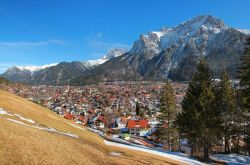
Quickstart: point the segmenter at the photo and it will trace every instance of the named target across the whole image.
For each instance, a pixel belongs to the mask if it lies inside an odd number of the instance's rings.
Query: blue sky
[[[233,27],[245,29],[250,29],[250,0],[0,0],[0,74],[8,67],[12,65],[41,65],[58,62],[65,61],[96,59],[101,57],[109,49],[115,47],[120,47],[129,49],[141,33],[145,33],[152,30],[157,30],[164,26],[172,27],[198,15],[210,14],[219,18],[223,19],[226,24]]]

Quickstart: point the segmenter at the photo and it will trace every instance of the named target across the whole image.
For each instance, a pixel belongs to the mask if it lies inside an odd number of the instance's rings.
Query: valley
[[[146,0],[141,1],[93,0],[81,1],[53,0],[0,0],[0,149],[0,165],[183,165],[250,165],[250,25],[249,0],[214,0],[204,1],[190,0],[186,1]]]

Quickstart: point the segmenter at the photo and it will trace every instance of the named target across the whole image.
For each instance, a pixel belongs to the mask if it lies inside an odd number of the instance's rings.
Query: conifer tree
[[[198,64],[192,80],[189,84],[186,94],[182,102],[182,112],[177,115],[176,124],[182,135],[187,138],[190,143],[193,149],[195,145],[199,145],[203,146],[203,150],[204,158],[207,159],[209,158],[208,153],[211,146],[217,135],[219,130],[217,125],[220,125],[219,115],[219,111],[214,107],[214,99],[215,97],[214,92],[214,88],[213,75],[204,59],[201,59]]]
[[[238,103],[238,115],[237,120],[239,123],[240,124],[244,125],[244,128],[238,128],[237,130],[243,129],[245,140],[247,143],[247,149],[250,154],[250,114],[249,116],[250,112],[250,37],[248,37],[244,53],[241,57],[241,65],[238,73],[238,77],[240,80],[240,89],[237,93],[242,97],[241,101],[238,100],[239,103],[240,101],[240,106]],[[239,136],[239,131],[238,134]],[[238,153],[238,148],[237,151]]]
[[[239,74],[238,76],[240,80],[241,91],[242,97],[243,95],[243,104],[244,108],[246,108],[250,113],[250,36],[247,40],[246,47],[244,53],[241,58],[241,66],[239,70]]]
[[[216,108],[220,111],[221,115],[220,114],[222,123],[221,128],[224,139],[225,145],[225,153],[230,153],[229,142],[230,139],[233,134],[233,130],[235,122],[234,119],[236,118],[234,118],[236,114],[236,102],[235,93],[233,88],[231,85],[228,73],[225,70],[222,74],[220,83],[219,84],[217,87],[216,93],[216,97],[215,102],[216,100]]]
[[[158,126],[158,132],[157,134],[159,138],[163,140],[167,140],[169,150],[171,150],[171,139],[175,137],[172,136],[176,136],[174,134],[173,122],[175,117],[176,108],[175,110],[176,103],[175,102],[175,97],[174,92],[169,81],[167,81],[163,87],[163,88],[161,92],[160,104],[161,102],[160,113],[161,113],[158,117],[158,119],[160,123]]]
[[[136,105],[136,109],[135,107],[136,115],[136,116],[140,116],[142,113],[141,112],[141,108],[137,100]]]

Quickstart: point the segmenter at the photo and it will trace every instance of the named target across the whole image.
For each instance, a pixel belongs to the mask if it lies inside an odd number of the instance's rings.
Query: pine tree
[[[141,108],[138,102],[137,100],[136,105],[135,112],[136,110],[136,116],[140,116],[141,114]]]
[[[239,70],[239,74],[238,76],[240,80],[241,92],[241,93],[243,97],[243,104],[244,108],[246,108],[250,113],[250,36],[247,40],[246,48],[245,49],[244,53],[241,58],[241,66]]]
[[[216,100],[215,98],[216,104],[216,108],[220,111],[221,115],[222,124],[221,127],[222,133],[224,137],[225,145],[225,153],[230,153],[229,142],[230,139],[233,134],[233,130],[235,122],[234,119],[235,114],[236,116],[236,102],[235,93],[233,88],[231,85],[228,73],[225,70],[222,74],[221,79],[221,81],[218,86],[216,92]]]
[[[244,130],[243,132],[244,134],[245,140],[247,143],[248,148],[247,149],[249,152],[250,153],[250,130],[250,114],[249,116],[250,110],[250,37],[248,37],[246,44],[244,53],[241,57],[241,65],[238,73],[238,77],[240,80],[240,90],[237,92],[240,97],[241,95],[242,99],[241,100],[237,100],[239,104],[238,105],[238,111],[237,120],[239,124],[242,124],[243,122],[244,128],[239,128],[236,130]],[[238,131],[238,138],[239,136],[240,132]],[[239,151],[237,148],[237,152]]]
[[[214,92],[214,88],[213,75],[204,59],[201,59],[198,64],[196,70],[191,82],[190,82],[185,96],[182,102],[182,112],[177,115],[176,124],[182,135],[187,138],[190,143],[192,148],[196,145],[202,145],[203,149],[204,159],[209,159],[208,153],[210,148],[218,133],[218,124],[220,124],[219,116],[219,112],[214,106],[214,99],[215,97]]]
[[[160,123],[158,126],[158,134],[157,132],[158,137],[162,140],[167,140],[169,150],[171,150],[171,139],[173,139],[175,135],[173,134],[175,134],[173,126],[173,122],[175,117],[175,112],[176,112],[175,108],[176,104],[175,101],[175,97],[174,92],[169,81],[167,81],[163,87],[162,91],[161,92],[161,96],[160,101],[161,105],[160,110],[160,114],[158,117],[158,119]]]

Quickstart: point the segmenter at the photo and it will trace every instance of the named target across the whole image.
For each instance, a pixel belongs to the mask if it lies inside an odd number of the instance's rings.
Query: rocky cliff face
[[[138,40],[134,42],[132,49],[124,55],[114,60],[99,66],[88,73],[88,77],[102,77],[109,80],[109,74],[119,79],[124,76],[129,77],[136,80],[141,79],[163,80],[168,78],[179,81],[186,81],[191,79],[197,63],[200,58],[205,58],[214,71],[216,77],[218,77],[223,69],[225,69],[229,71],[232,77],[234,77],[238,66],[241,54],[243,54],[245,42],[247,35],[246,30],[239,30],[226,26],[222,20],[208,15],[204,15],[193,18],[171,29],[169,28],[163,28],[158,31],[149,32],[148,34],[142,34]],[[108,71],[106,75],[100,74],[97,69],[104,71]],[[78,79],[85,79],[83,74],[83,77]],[[74,78],[74,82],[79,81]],[[117,65],[118,62],[121,65]]]
[[[225,69],[229,71],[232,77],[235,77],[236,71],[240,62],[240,57],[243,53],[246,40],[250,30],[238,30],[228,26],[221,20],[209,15],[203,15],[191,19],[184,23],[172,28],[162,28],[158,31],[153,31],[146,34],[141,34],[138,40],[134,42],[132,48],[127,52],[120,49],[111,49],[103,58],[99,60],[98,64],[94,65],[95,61],[89,63],[85,63],[85,67],[78,63],[66,64],[71,68],[67,68],[65,63],[63,66],[55,66],[55,68],[66,68],[60,70],[52,68],[57,71],[49,71],[52,69],[50,68],[43,70],[44,74],[37,76],[31,76],[35,83],[51,82],[51,80],[45,81],[48,77],[57,77],[56,80],[52,80],[53,83],[64,82],[77,85],[88,83],[103,81],[132,80],[140,80],[144,79],[157,80],[171,79],[179,81],[185,81],[190,80],[194,72],[197,63],[200,58],[205,58],[214,72],[216,77],[219,77],[222,70]],[[25,72],[21,74],[25,79],[29,79],[30,74]],[[12,75],[12,77],[17,77],[18,73]],[[18,80],[23,81],[23,79],[18,78]],[[64,76],[65,74],[69,76]]]
[[[227,26],[220,20],[209,15],[202,16],[199,16],[190,20],[171,29],[163,29],[157,32],[151,32],[143,38],[142,36],[140,40],[136,41],[133,47],[129,53],[130,57],[129,59],[132,66],[134,66],[136,70],[144,76],[152,76],[157,79],[160,78],[169,78],[179,80],[188,80],[192,74],[184,75],[180,72],[187,71],[186,69],[191,69],[193,71],[193,66],[200,57],[205,57],[208,61],[211,67],[212,67],[218,75],[221,69],[228,69],[233,75],[236,69],[235,67],[239,61],[239,56],[243,53],[244,49],[246,34]]]

